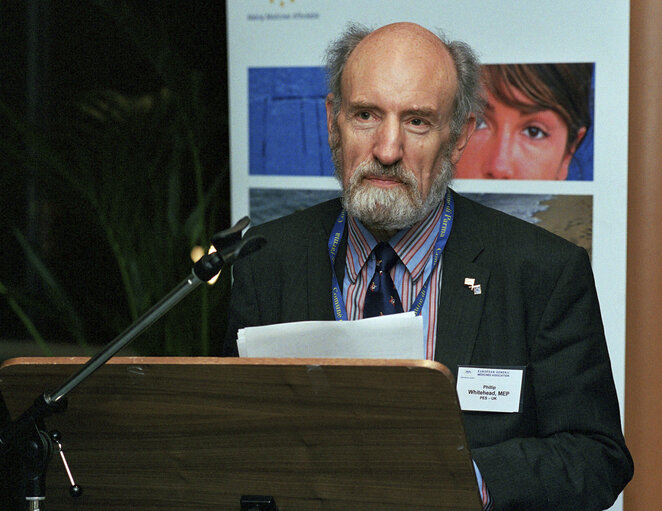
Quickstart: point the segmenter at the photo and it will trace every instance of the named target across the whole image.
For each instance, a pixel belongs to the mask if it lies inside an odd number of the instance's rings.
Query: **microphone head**
[[[242,232],[250,223],[250,218],[246,216],[241,219],[232,227],[219,232],[212,236],[212,243],[215,248],[219,252],[233,245],[241,239]]]

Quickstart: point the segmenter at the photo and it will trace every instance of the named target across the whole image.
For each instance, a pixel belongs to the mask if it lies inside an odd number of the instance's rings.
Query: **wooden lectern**
[[[241,495],[273,495],[280,511],[463,510],[479,511],[481,506],[469,449],[465,437],[452,376],[447,368],[435,362],[404,360],[167,358],[114,358],[102,367],[68,396],[69,410],[46,419],[47,430],[58,429],[73,476],[84,491],[82,498],[72,499],[68,493],[69,482],[59,459],[54,455],[47,474],[47,510],[78,510],[239,510]],[[0,368],[0,389],[13,419],[25,411],[36,397],[60,384],[87,360],[82,358],[24,358],[8,360]]]

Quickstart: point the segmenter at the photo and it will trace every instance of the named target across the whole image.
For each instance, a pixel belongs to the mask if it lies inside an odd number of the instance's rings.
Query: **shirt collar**
[[[431,259],[440,224],[443,208],[443,201],[432,210],[426,217],[411,227],[398,231],[389,241],[410,274],[414,283],[422,276],[426,266]],[[373,235],[360,221],[348,215],[348,240],[347,245],[346,268],[347,275],[353,284],[362,268],[367,262],[371,253],[377,242]]]

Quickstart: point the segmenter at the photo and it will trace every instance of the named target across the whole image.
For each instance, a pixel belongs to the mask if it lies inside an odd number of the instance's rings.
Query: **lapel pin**
[[[476,279],[468,277],[464,279],[464,285],[468,287],[473,293],[475,295],[479,295],[482,293],[481,286],[480,284],[475,284],[475,280]]]

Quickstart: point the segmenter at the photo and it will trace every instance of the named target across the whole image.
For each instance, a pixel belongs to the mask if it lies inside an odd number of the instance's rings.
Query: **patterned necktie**
[[[366,295],[364,306],[364,318],[372,317],[403,312],[403,308],[398,294],[390,275],[390,271],[397,261],[398,257],[392,247],[387,242],[381,242],[373,249],[376,259],[376,266],[375,273],[369,285]]]

